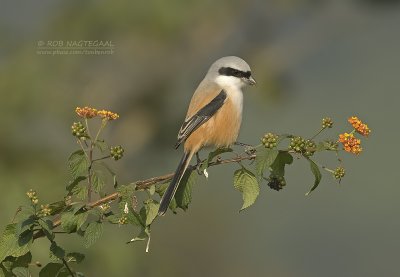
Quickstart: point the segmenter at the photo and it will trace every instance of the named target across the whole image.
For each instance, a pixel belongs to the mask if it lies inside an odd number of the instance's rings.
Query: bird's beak
[[[249,78],[244,79],[245,83],[249,85],[256,85],[256,81],[255,80],[251,75]]]

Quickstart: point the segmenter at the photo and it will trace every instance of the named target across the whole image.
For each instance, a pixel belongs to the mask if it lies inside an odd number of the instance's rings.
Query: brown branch
[[[146,189],[155,184],[163,183],[167,181],[171,180],[175,173],[170,173],[164,175],[134,182],[129,185],[135,185],[135,190],[142,190]],[[251,155],[243,156],[238,156],[234,158],[229,159],[217,160],[208,164],[208,167],[215,166],[223,164],[236,163],[246,160],[252,160],[256,158],[256,153]],[[106,203],[116,200],[120,196],[118,192],[115,192],[107,196],[89,203],[85,206],[89,209],[91,209]],[[61,225],[61,220],[59,215],[53,221],[53,229]],[[44,236],[44,231],[40,230],[33,235],[33,240]],[[198,165],[193,165],[195,166],[190,166],[191,169],[196,169]]]

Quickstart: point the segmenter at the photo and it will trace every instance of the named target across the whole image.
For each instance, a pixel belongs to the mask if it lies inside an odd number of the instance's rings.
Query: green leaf
[[[27,253],[21,256],[17,257],[13,263],[13,267],[28,267],[32,260],[32,256],[31,252],[27,252]]]
[[[164,183],[157,186],[156,191],[157,195],[158,193],[161,198],[163,196],[166,190],[169,185],[169,183]],[[175,214],[176,214],[177,205],[176,198],[175,196],[171,201],[169,205],[169,209]],[[179,187],[178,188],[179,190]]]
[[[66,205],[65,201],[56,201],[58,202],[54,202],[49,204],[49,208],[51,209],[51,215],[59,214],[62,211],[66,208]]]
[[[94,143],[97,148],[102,152],[103,152],[108,149],[109,149],[109,148],[106,142],[104,141],[106,140],[98,140]]]
[[[76,195],[80,200],[85,200],[87,196],[87,186],[85,185],[79,185],[75,187],[74,187],[71,192],[72,195]]]
[[[187,170],[184,175],[182,179],[176,192],[175,197],[177,207],[178,207],[186,211],[192,199],[192,188],[193,186],[196,182],[198,174],[195,171],[191,170]]]
[[[306,195],[308,195],[317,188],[321,180],[322,176],[318,166],[315,162],[310,159],[307,160],[310,162],[310,167],[311,171],[313,174],[315,178],[314,183],[312,187],[309,192],[306,193]]]
[[[68,233],[72,233],[78,231],[85,222],[88,216],[88,212],[83,212],[75,214],[74,214],[73,210],[69,212],[63,213],[61,216],[61,225],[62,229]]]
[[[87,174],[89,164],[85,154],[83,150],[77,150],[71,154],[68,160],[68,164],[72,175],[75,179],[79,176],[86,176]]]
[[[76,252],[70,252],[72,253],[68,253],[65,258],[67,262],[73,262],[80,263],[84,260],[85,256],[84,254]]]
[[[82,181],[86,180],[87,178],[87,176],[77,176],[74,180],[69,183],[66,188],[68,192],[72,193],[76,186]]]
[[[256,175],[259,180],[262,178],[264,171],[272,165],[280,152],[276,149],[265,149],[256,154],[255,165]]]
[[[68,233],[71,233],[76,231],[76,220],[75,215],[71,212],[66,212],[61,215],[61,226],[64,231]]]
[[[104,180],[104,176],[102,176],[102,172],[98,171],[97,171],[93,173],[92,180],[93,188],[96,193],[100,192],[102,188],[103,188],[105,184]]]
[[[21,247],[27,244],[31,244],[33,240],[33,230],[26,230],[19,235],[18,240],[18,245]]]
[[[93,222],[89,224],[85,231],[84,236],[84,245],[87,249],[88,248],[92,245],[99,239],[103,232],[103,227],[102,223],[98,222]]]
[[[59,259],[63,259],[65,255],[65,250],[58,246],[54,240],[51,244],[50,248],[50,252],[56,257]]]
[[[87,211],[86,204],[84,203],[78,203],[73,205],[72,213],[75,215],[79,213],[85,212]]]
[[[29,251],[27,253],[23,255],[16,258],[14,257],[9,256],[3,260],[0,264],[0,276],[10,277],[14,277],[16,276],[20,277],[25,276],[31,276],[29,273],[28,267],[30,264],[32,260],[32,255]],[[2,272],[5,275],[1,275]]]
[[[135,191],[134,187],[129,185],[121,185],[117,190],[117,191],[121,197],[124,202],[127,199],[131,199]]]
[[[33,228],[33,226],[36,222],[36,219],[34,215],[33,215],[28,218],[24,220],[20,223],[17,226],[17,234],[18,236],[24,232]]]
[[[40,226],[41,226],[44,233],[49,240],[53,240],[54,239],[54,235],[52,231],[53,227],[53,224],[51,220],[47,219],[45,220],[40,220],[38,221]]]
[[[106,163],[102,162],[100,162],[99,165],[103,166],[110,174],[113,178],[113,185],[115,189],[118,185],[116,174]]]
[[[252,205],[255,201],[259,194],[260,189],[259,186],[257,179],[252,172],[251,172],[243,167],[243,168],[236,170],[234,174],[234,187],[241,192],[242,192],[243,204],[240,210],[241,211]]]
[[[282,176],[282,178],[285,174],[285,168],[286,164],[290,164],[293,162],[293,158],[291,154],[290,154],[286,151],[279,151],[279,152],[275,160],[271,166],[272,172],[270,173],[276,176]]]
[[[209,164],[211,163],[214,158],[224,153],[228,152],[232,152],[233,150],[230,148],[218,148],[214,151],[210,152],[207,159],[204,163],[202,167],[202,169],[204,169],[208,168]]]
[[[151,199],[150,199],[146,201],[145,201],[144,205],[146,212],[146,218],[145,222],[146,226],[150,225],[154,220],[157,216],[158,211],[159,207],[159,203],[158,203]]]
[[[106,215],[106,218],[109,223],[114,224],[118,224],[119,222],[120,216],[117,215],[112,213],[112,211],[110,214]],[[131,223],[129,220],[129,215],[128,218],[128,222]]]
[[[154,194],[156,190],[155,185],[151,185],[148,189],[148,190],[150,194],[150,195],[154,195]]]
[[[23,245],[19,245],[19,239],[16,233],[16,225],[18,224],[13,223],[15,224],[11,224],[7,225],[0,239],[0,262],[2,261],[8,256],[18,257],[26,254],[29,250],[31,246],[32,240],[30,239],[27,243]]]
[[[141,226],[144,227],[145,225],[145,219],[143,220],[139,214],[135,211],[133,209],[129,209],[129,213],[127,214],[126,214],[129,223],[137,226]]]
[[[17,277],[31,277],[32,275],[30,273],[29,269],[26,267],[16,267],[12,269],[12,273]]]
[[[43,267],[41,271],[39,273],[39,277],[52,277],[57,276],[60,271],[64,266],[63,264],[59,263],[48,263],[47,265]]]

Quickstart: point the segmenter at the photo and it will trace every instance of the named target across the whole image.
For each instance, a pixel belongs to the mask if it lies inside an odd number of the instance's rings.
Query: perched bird
[[[231,56],[227,56],[219,59],[212,64],[205,77],[201,82],[192,97],[185,120],[180,129],[177,142],[174,148],[178,148],[180,144],[184,143],[184,153],[174,175],[173,179],[162,197],[158,213],[158,215],[163,215],[167,212],[168,207],[176,192],[180,182],[194,154],[198,152],[202,147],[206,146],[227,147],[235,143],[238,135],[242,119],[243,97],[241,88],[245,85],[255,85],[256,81],[252,76],[249,65],[239,57]]]

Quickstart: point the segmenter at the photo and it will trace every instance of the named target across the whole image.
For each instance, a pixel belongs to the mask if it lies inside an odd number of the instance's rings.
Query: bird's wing
[[[192,116],[185,120],[185,121],[182,125],[178,134],[178,140],[174,148],[178,148],[180,144],[186,140],[191,134],[203,124],[209,120],[222,106],[227,98],[227,93],[222,89],[219,94],[212,99],[209,103],[204,106],[196,113]]]

